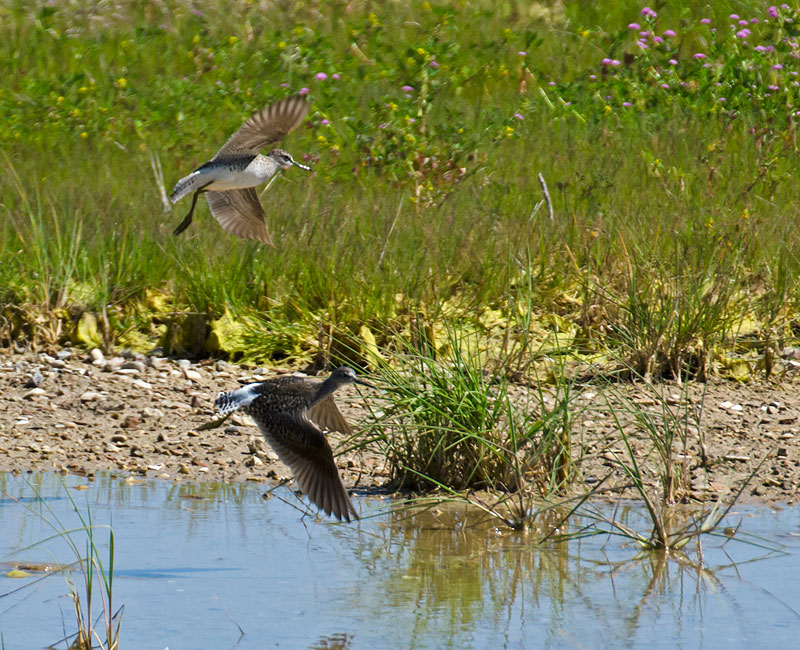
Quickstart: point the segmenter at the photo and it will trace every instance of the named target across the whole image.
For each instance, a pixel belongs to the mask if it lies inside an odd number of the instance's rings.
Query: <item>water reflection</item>
[[[785,546],[785,555],[764,560],[767,550],[707,536],[700,555],[639,554],[638,548],[616,536],[604,535],[538,545],[542,535],[561,519],[557,513],[544,514],[539,528],[525,533],[497,528],[480,512],[450,505],[412,512],[399,506],[355,525],[334,525],[305,517],[279,499],[264,500],[265,485],[125,481],[107,474],[95,479],[32,474],[29,481],[0,474],[0,562],[72,562],[57,539],[21,552],[23,548],[53,533],[45,519],[55,513],[65,527],[76,524],[70,494],[79,508],[89,508],[96,523],[113,523],[117,548],[115,603],[124,604],[123,648],[210,647],[262,648],[266,645],[317,649],[382,647],[405,648],[653,647],[736,648],[793,645],[800,630],[792,578],[798,569],[800,510],[740,510],[729,517],[731,527],[745,520],[736,538],[750,532]],[[0,600],[0,628],[6,647],[42,647],[61,637],[62,615],[68,632],[71,624],[64,580],[56,576]],[[634,504],[617,512],[626,525],[646,531],[647,519]],[[24,581],[0,578],[0,594],[22,585]],[[382,507],[386,502],[362,500],[365,514]],[[576,532],[587,522],[575,518],[561,532]],[[275,494],[291,502],[293,497],[281,488]],[[48,500],[35,501],[37,491]]]

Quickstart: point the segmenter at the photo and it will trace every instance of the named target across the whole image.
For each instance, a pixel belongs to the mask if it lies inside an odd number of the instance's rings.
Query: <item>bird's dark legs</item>
[[[194,192],[190,209],[188,213],[180,224],[173,232],[173,236],[176,236],[183,232],[192,222],[193,214],[199,195],[204,192],[206,187],[211,184],[211,181]]]

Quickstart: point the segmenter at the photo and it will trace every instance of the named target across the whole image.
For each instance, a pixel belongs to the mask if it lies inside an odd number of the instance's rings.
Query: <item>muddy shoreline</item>
[[[265,443],[249,417],[237,414],[219,428],[197,432],[197,428],[216,417],[212,403],[218,392],[290,371],[247,367],[209,359],[198,363],[136,354],[107,357],[98,350],[63,349],[46,353],[0,354],[0,471],[62,471],[90,476],[104,470],[176,481],[275,482],[292,476]],[[615,496],[635,496],[612,458],[622,450],[613,408],[627,430],[648,476],[655,483],[656,464],[651,461],[647,439],[624,406],[633,403],[657,413],[663,403],[654,397],[654,389],[679,412],[702,413],[699,428],[691,426],[686,453],[680,457],[691,483],[689,498],[693,501],[728,498],[753,471],[757,472],[739,499],[745,502],[795,501],[800,487],[800,399],[795,381],[746,383],[717,380],[684,388],[666,382],[650,388],[632,385],[613,388],[613,393],[590,383],[577,387],[573,455],[579,473],[574,489],[587,489],[610,473],[603,485]],[[386,459],[375,453],[349,452],[336,457],[347,488],[371,490],[384,486],[391,477]],[[371,399],[370,392],[346,387],[336,397],[345,416],[357,430],[368,415],[363,400]],[[514,395],[524,400],[526,388],[514,387]],[[333,437],[334,451],[342,437]]]

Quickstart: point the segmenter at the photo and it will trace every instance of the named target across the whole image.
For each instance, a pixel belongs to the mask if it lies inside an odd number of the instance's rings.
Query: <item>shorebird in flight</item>
[[[359,379],[351,368],[344,366],[336,369],[322,382],[298,376],[285,376],[246,385],[236,390],[218,395],[214,405],[226,416],[239,409],[254,419],[264,437],[280,458],[292,471],[300,488],[310,500],[327,514],[348,521],[358,516],[339,474],[331,448],[322,429],[350,433],[350,427],[333,401],[333,393],[345,384],[355,383],[374,388],[372,384]]]
[[[211,160],[178,181],[170,197],[171,203],[176,203],[189,194],[193,193],[190,211],[172,234],[179,235],[191,224],[197,200],[201,193],[205,193],[211,212],[224,229],[238,236],[273,245],[266,223],[265,212],[254,188],[269,180],[279,171],[294,166],[309,171],[309,167],[296,161],[287,152],[274,148],[265,155],[260,154],[261,150],[280,141],[290,132],[301,124],[310,109],[305,96],[295,95],[274,103],[251,116],[230,138]]]

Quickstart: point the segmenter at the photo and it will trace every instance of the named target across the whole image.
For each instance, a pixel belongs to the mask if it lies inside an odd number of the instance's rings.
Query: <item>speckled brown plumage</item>
[[[241,410],[253,417],[267,441],[284,463],[290,467],[301,490],[308,495],[309,499],[327,514],[348,521],[358,516],[341,479],[329,444],[322,429],[349,433],[350,427],[334,403],[333,394],[339,387],[348,383],[357,383],[372,387],[367,382],[357,379],[353,370],[347,367],[337,368],[324,382],[296,376],[287,376],[251,384],[231,392],[220,394],[215,403],[221,413],[226,414],[236,410]]]

